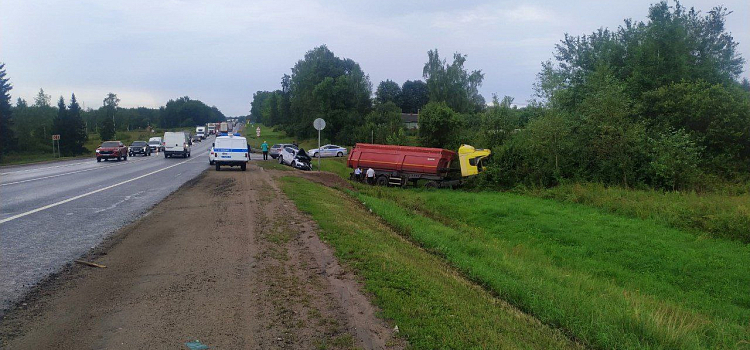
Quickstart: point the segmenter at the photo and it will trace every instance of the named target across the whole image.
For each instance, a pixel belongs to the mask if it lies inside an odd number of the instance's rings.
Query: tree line
[[[462,143],[493,149],[493,155],[479,180],[483,186],[553,186],[565,181],[591,181],[628,187],[641,186],[668,189],[699,189],[716,182],[746,180],[750,171],[750,86],[747,79],[740,80],[744,60],[736,49],[738,44],[725,29],[726,18],[731,12],[720,5],[705,13],[663,1],[650,6],[646,21],[625,20],[616,30],[600,29],[588,35],[573,36],[567,34],[555,48],[553,60],[543,62],[534,87],[536,96],[523,107],[517,107],[512,96],[494,97],[489,105],[478,91],[485,77],[480,70],[470,71],[464,67],[467,56],[455,52],[450,62],[440,57],[437,49],[429,51],[422,73],[424,81],[407,81],[402,85],[390,80],[381,81],[373,93],[368,77],[353,60],[337,58],[325,45],[311,50],[281,79],[281,90],[255,92],[251,105],[250,118],[302,138],[313,136],[312,120],[321,116],[329,123],[322,136],[333,142],[348,144],[373,140],[377,143],[408,144],[455,149]],[[404,130],[400,118],[402,113],[419,113],[419,129],[415,136]]]
[[[101,140],[111,140],[116,138],[116,133],[121,131],[162,128],[188,127],[227,120],[224,115],[216,106],[209,106],[198,100],[191,99],[187,96],[168,101],[166,105],[157,109],[144,107],[124,108],[119,106],[120,100],[116,94],[108,93],[102,101],[102,106],[96,109],[82,109],[73,93],[67,103],[62,95],[55,106],[52,105],[52,98],[41,89],[35,97],[32,104],[21,98],[17,98],[15,106],[11,102],[10,92],[12,87],[5,71],[4,64],[0,64],[0,157],[11,152],[36,153],[47,153],[52,151],[51,135],[60,134],[60,153],[64,156],[73,156],[93,151],[85,148],[84,144],[92,133],[97,134]]]

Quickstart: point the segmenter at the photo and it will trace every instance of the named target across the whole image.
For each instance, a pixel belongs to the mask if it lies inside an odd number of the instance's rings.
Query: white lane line
[[[0,173],[0,175],[6,175],[10,174],[28,172],[32,172],[41,170],[48,169],[56,168],[73,166],[82,164],[91,163],[88,161],[86,162],[82,162],[71,164],[62,165],[46,167],[29,169],[23,170],[14,171],[10,172]],[[93,156],[92,159],[94,159]]]
[[[95,170],[104,169],[112,167],[136,163],[147,160],[149,159],[144,159],[142,160],[135,160],[128,163],[114,164],[87,169],[80,170],[71,172],[52,175],[36,178],[7,183],[0,184],[0,187],[5,186],[24,183],[41,180],[62,176],[79,173]]]
[[[126,184],[163,171],[194,160],[198,159],[200,158],[192,158],[170,166],[127,180],[122,182],[89,192],[38,208],[22,213],[0,220],[0,224],[4,223],[29,215],[67,203],[84,197],[110,189],[119,186]]]

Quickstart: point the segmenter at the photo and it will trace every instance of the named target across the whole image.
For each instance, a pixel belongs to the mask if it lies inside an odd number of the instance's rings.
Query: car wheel
[[[278,157],[279,160],[279,164],[283,164],[281,165],[285,164],[283,162],[283,157],[281,156]]]
[[[343,155],[343,153],[342,152],[338,152],[337,155],[337,157],[342,157]]]
[[[244,163],[242,165],[241,163],[241,167],[240,165],[242,171],[246,171],[246,164]]]
[[[101,162],[101,158],[97,158],[97,162]]]
[[[216,163],[215,168],[216,171],[220,171],[220,164],[218,163]]]

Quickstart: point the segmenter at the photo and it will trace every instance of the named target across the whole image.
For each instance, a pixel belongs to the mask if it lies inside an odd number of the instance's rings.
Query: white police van
[[[222,133],[217,136],[209,152],[209,164],[214,165],[216,170],[219,171],[221,166],[240,166],[241,170],[245,172],[249,156],[250,150],[245,137],[241,137],[239,133],[231,134]]]

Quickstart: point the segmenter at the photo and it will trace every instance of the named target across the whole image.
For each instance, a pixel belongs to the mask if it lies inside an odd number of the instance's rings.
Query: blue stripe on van
[[[216,148],[215,147],[214,152],[239,152],[244,153],[249,151],[246,149],[238,149],[220,148]]]

